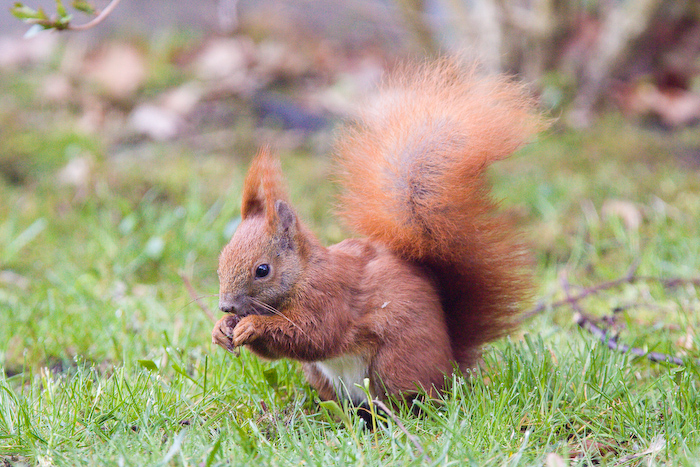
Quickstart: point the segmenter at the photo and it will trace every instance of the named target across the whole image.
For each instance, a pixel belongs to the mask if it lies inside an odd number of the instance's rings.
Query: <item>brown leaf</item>
[[[582,457],[586,455],[593,457],[604,457],[609,454],[618,452],[618,445],[614,440],[600,441],[594,441],[596,440],[586,438],[580,441],[580,444],[572,446],[569,451],[569,458],[575,458]]]
[[[602,208],[602,213],[604,218],[619,217],[622,221],[628,230],[637,230],[641,224],[642,220],[642,214],[636,204],[628,201],[609,199],[604,202]]]
[[[82,110],[82,114],[78,122],[78,129],[87,133],[93,133],[102,129],[105,123],[107,109],[105,103],[103,100],[90,93],[85,93],[80,96]]]
[[[15,286],[19,288],[24,290],[28,288],[30,284],[29,279],[10,270],[2,270],[0,273],[0,284],[10,285]]]
[[[555,453],[547,453],[545,460],[545,467],[566,467],[567,463],[563,457]]]
[[[60,184],[65,185],[72,186],[79,190],[87,190],[92,176],[94,163],[90,154],[74,157],[58,172],[57,180]]]
[[[666,125],[672,128],[687,126],[700,120],[700,93],[677,88],[661,89],[653,84],[643,83],[633,88],[629,88],[620,92],[618,99],[628,114],[643,116],[651,115],[657,117]]]
[[[58,41],[57,36],[53,34],[40,34],[30,39],[26,39],[19,37],[0,37],[0,69],[14,69],[20,67],[44,62],[48,60],[54,52]]]
[[[124,99],[132,96],[143,84],[147,76],[146,62],[142,54],[133,46],[121,43],[112,43],[104,48],[95,56],[87,60],[84,66],[84,72],[87,78],[99,86],[109,97],[117,99]]]
[[[73,88],[69,78],[63,74],[59,73],[54,73],[45,77],[41,90],[42,95],[49,101],[55,103],[63,104],[69,101],[73,94]]]
[[[258,45],[256,59],[257,57],[256,71],[259,77],[264,79],[295,78],[305,74],[312,66],[312,61],[289,44],[273,40],[267,40]]]
[[[143,134],[156,141],[164,141],[174,138],[178,133],[184,124],[183,119],[175,112],[167,108],[160,106],[146,103],[137,106],[132,112],[129,117],[129,124],[136,133]]]
[[[695,337],[695,333],[694,329],[689,325],[686,329],[686,334],[677,340],[676,345],[686,350],[693,350],[694,348]]]
[[[246,74],[250,60],[250,44],[241,39],[229,38],[217,38],[208,42],[194,60],[193,65],[195,75],[199,78],[205,80],[210,80],[229,79],[234,75]]]
[[[171,90],[162,95],[159,100],[161,106],[184,117],[190,114],[201,100],[203,93],[201,86],[195,83],[188,83]]]
[[[161,141],[171,139],[177,136],[185,124],[185,119],[195,108],[202,98],[203,92],[200,86],[195,83],[189,83],[164,93],[154,102],[140,104],[135,107],[129,117],[129,122],[133,130],[140,134],[146,135],[152,139]]]

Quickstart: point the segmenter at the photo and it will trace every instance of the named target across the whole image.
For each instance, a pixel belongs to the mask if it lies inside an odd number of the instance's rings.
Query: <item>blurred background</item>
[[[700,5],[697,0],[401,0],[292,1],[242,0],[159,1],[123,0],[102,24],[85,32],[44,32],[25,39],[28,26],[10,15],[13,2],[4,0],[0,14],[0,310],[8,324],[0,334],[0,363],[15,370],[25,363],[67,362],[76,355],[89,355],[97,361],[121,361],[149,354],[163,336],[200,351],[209,341],[211,320],[197,309],[182,280],[187,277],[211,309],[216,309],[216,256],[236,227],[244,168],[261,144],[272,142],[281,155],[295,206],[326,244],[338,241],[348,235],[332,216],[334,188],[329,182],[333,130],[339,120],[353,114],[356,103],[375,86],[382,73],[403,59],[454,53],[480,60],[488,70],[508,72],[527,82],[553,120],[552,128],[517,157],[496,165],[491,173],[496,194],[516,221],[527,226],[537,264],[542,297],[556,294],[560,270],[576,271],[576,278],[587,283],[621,276],[631,264],[639,264],[646,275],[696,276],[700,260],[697,220],[700,204]],[[26,5],[55,16],[57,4],[50,0],[27,0]],[[91,20],[65,3],[75,25]],[[101,329],[94,326],[95,315],[104,323]]]
[[[244,351],[238,358],[211,345],[211,327],[218,317],[217,257],[240,221],[240,194],[247,165],[261,144],[272,143],[280,155],[293,206],[325,245],[351,236],[332,214],[335,197],[331,158],[334,129],[400,60],[452,53],[481,61],[486,70],[507,72],[526,82],[553,124],[515,156],[493,165],[488,173],[503,212],[522,228],[532,252],[537,289],[521,332],[537,335],[523,345],[517,332],[485,353],[488,395],[474,383],[473,399],[445,411],[447,421],[415,433],[443,446],[426,451],[476,463],[541,463],[549,449],[578,456],[601,445],[599,457],[586,457],[586,463],[641,463],[645,454],[668,456],[668,465],[683,464],[672,452],[697,462],[697,377],[700,253],[700,0],[123,0],[104,22],[88,31],[45,32],[24,38],[30,27],[9,14],[15,0],[0,0],[0,465],[76,465],[113,459],[125,465],[178,464],[179,430],[188,425],[184,457],[211,462],[221,443],[223,456],[264,464],[287,463],[316,451],[326,465],[342,449],[359,447],[355,430],[339,430],[356,438],[306,437],[310,427],[323,427],[315,398],[293,361],[262,362]],[[685,359],[688,371],[615,356],[572,320],[575,311],[626,345]],[[511,423],[480,423],[490,406],[484,400],[506,403]],[[56,16],[55,0],[24,0],[27,6]],[[487,427],[479,430],[458,430],[454,443],[444,430],[460,417],[460,427]],[[283,446],[281,457],[252,457],[265,446]],[[74,26],[91,20],[63,0]],[[362,444],[385,461],[398,445],[385,448]],[[562,305],[579,292],[583,298],[570,308]],[[373,463],[360,449],[355,463]],[[110,2],[94,0],[98,10]]]
[[[212,0],[193,2],[172,0],[155,2],[124,0],[103,24],[86,32],[41,35],[30,40],[21,39],[27,27],[9,14],[10,1],[0,12],[0,73],[42,68],[53,72],[40,83],[45,100],[58,104],[70,101],[78,105],[86,129],[103,131],[110,122],[104,115],[113,110],[131,124],[131,130],[148,138],[164,140],[185,136],[193,127],[201,131],[201,119],[218,120],[227,126],[241,113],[214,104],[233,97],[239,104],[251,107],[261,122],[267,120],[287,130],[316,131],[331,119],[351,112],[352,102],[374,84],[380,73],[398,59],[448,52],[479,59],[489,69],[516,74],[531,84],[561,126],[588,128],[599,113],[613,110],[644,125],[656,125],[668,131],[695,124],[700,116],[700,4],[691,0],[368,0],[334,1]],[[26,4],[34,8],[43,7],[50,17],[57,8],[52,0],[39,0]],[[77,12],[72,23],[78,24],[89,19]],[[202,110],[213,105],[219,113]],[[108,2],[99,0],[96,7],[104,7]]]

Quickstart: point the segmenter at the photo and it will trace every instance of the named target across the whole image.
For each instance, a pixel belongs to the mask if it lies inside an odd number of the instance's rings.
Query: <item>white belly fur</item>
[[[368,363],[365,358],[359,355],[350,354],[326,360],[314,362],[318,370],[329,379],[338,394],[340,398],[348,398],[355,404],[359,404],[367,399],[364,389],[364,379],[368,377]]]

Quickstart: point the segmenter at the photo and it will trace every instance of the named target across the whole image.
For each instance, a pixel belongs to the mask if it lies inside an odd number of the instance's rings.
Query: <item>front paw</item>
[[[260,336],[255,325],[254,316],[249,316],[244,318],[243,318],[233,330],[232,343],[233,347],[239,347],[250,343]]]
[[[227,314],[220,319],[215,325],[212,332],[212,342],[222,347],[232,353],[237,346],[233,345],[232,338],[234,334],[234,331],[240,320],[238,316],[231,314]]]

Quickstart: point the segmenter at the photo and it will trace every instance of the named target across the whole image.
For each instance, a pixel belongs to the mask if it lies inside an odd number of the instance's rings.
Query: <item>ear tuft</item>
[[[278,159],[273,156],[268,146],[263,146],[253,160],[246,176],[243,189],[241,213],[242,219],[252,216],[264,215],[270,223],[274,214],[274,202],[279,199],[286,199],[286,195],[281,178],[281,171]]]

